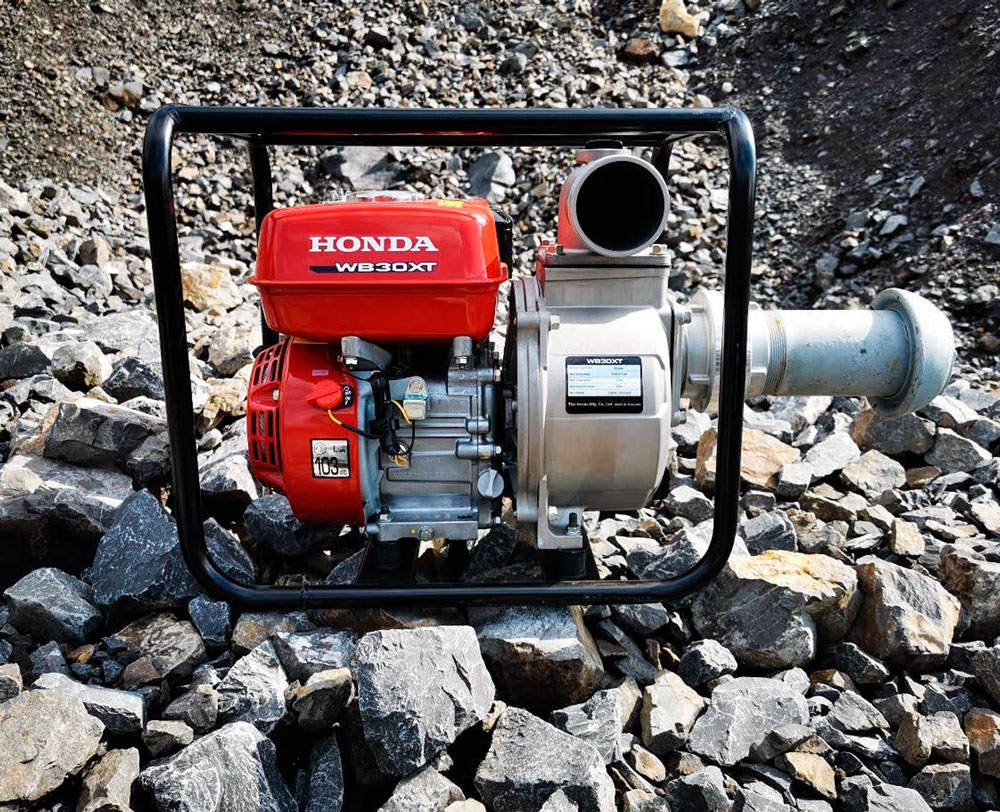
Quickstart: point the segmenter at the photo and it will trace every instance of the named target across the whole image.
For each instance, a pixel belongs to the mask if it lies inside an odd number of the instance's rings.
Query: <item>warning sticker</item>
[[[313,439],[311,443],[312,475],[316,478],[350,478],[350,470],[349,441],[345,439]]]
[[[574,356],[566,358],[566,412],[571,413],[639,413],[643,409],[641,360],[639,356]]]

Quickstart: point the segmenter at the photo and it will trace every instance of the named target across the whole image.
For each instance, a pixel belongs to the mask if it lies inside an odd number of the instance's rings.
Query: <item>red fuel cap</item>
[[[343,404],[345,397],[344,389],[342,385],[332,380],[327,380],[318,381],[314,386],[312,391],[306,398],[307,402],[324,409],[333,409],[338,407]]]

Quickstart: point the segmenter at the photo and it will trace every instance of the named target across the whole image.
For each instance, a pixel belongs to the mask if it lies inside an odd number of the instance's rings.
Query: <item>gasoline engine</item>
[[[683,303],[669,290],[670,255],[662,243],[670,201],[665,180],[652,164],[622,149],[581,149],[577,167],[562,186],[556,240],[541,243],[535,276],[514,276],[510,281],[508,329],[502,354],[490,339],[501,285],[512,275],[512,224],[482,200],[430,200],[389,192],[335,202],[271,211],[261,226],[256,276],[266,322],[283,337],[256,357],[248,392],[248,440],[252,469],[260,483],[284,494],[301,521],[358,526],[378,545],[403,540],[470,540],[501,521],[502,497],[511,497],[517,522],[534,529],[540,551],[582,551],[584,510],[633,511],[653,500],[668,467],[670,428],[684,401],[697,410],[712,410],[719,390],[723,319],[721,294],[701,289]],[[750,311],[746,357],[746,397],[794,395],[867,396],[884,414],[897,415],[928,403],[947,384],[954,356],[952,331],[945,316],[921,296],[892,288],[877,295],[870,310]]]

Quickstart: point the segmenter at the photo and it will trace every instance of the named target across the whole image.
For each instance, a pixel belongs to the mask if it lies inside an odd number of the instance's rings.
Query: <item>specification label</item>
[[[315,478],[350,478],[349,440],[344,439],[312,439],[311,444],[312,473]]]
[[[566,412],[571,413],[592,413],[611,412],[640,413],[643,407],[642,388],[642,367],[640,356],[575,356],[566,358]]]

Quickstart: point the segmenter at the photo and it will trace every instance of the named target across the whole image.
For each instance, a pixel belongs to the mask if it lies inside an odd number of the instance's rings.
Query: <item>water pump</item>
[[[782,311],[757,308],[749,300],[755,160],[750,122],[738,110],[362,110],[199,108],[168,106],[151,117],[144,152],[144,170],[173,462],[173,503],[187,563],[207,589],[236,603],[258,607],[653,601],[686,595],[721,569],[731,549],[738,524],[740,438],[743,400],[756,396],[811,395],[867,396],[884,414],[895,415],[926,405],[947,384],[955,354],[947,317],[919,295],[893,288],[878,294],[869,310]],[[265,341],[251,370],[247,416],[248,456],[259,483],[284,494],[301,521],[357,527],[369,542],[358,584],[279,586],[237,584],[215,567],[205,547],[194,443],[170,158],[174,132],[236,134],[249,142],[260,243],[253,282],[260,291]],[[512,222],[479,199],[425,199],[409,193],[379,192],[317,205],[273,209],[268,149],[274,144],[484,144],[568,146],[576,149],[576,167],[562,185],[557,221],[540,244],[534,275],[514,274]],[[665,581],[579,581],[587,572],[584,511],[634,511],[654,501],[670,466],[671,428],[684,409],[719,410],[714,532],[706,557],[690,571]],[[697,134],[724,136],[729,152],[729,218],[723,293],[702,289],[683,299],[670,289],[668,164],[672,144]],[[413,551],[424,541],[464,547],[504,521],[505,506],[542,553],[549,578],[533,584],[416,584],[411,580]],[[501,293],[507,296],[507,331],[493,329]]]

